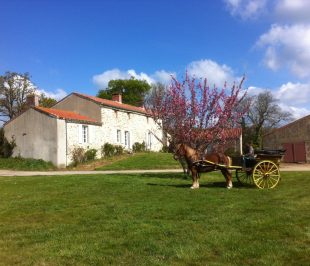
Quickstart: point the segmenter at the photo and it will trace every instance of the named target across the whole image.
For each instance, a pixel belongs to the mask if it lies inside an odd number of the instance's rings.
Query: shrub
[[[114,146],[115,150],[115,155],[122,155],[124,153],[124,149],[123,146],[119,145],[116,145]]]
[[[13,152],[13,151],[16,146],[15,139],[14,141],[13,137],[11,141],[8,141],[4,134],[4,129],[2,128],[0,128],[0,158],[8,158],[12,156]]]
[[[102,147],[101,150],[102,156],[109,157],[111,157],[117,155],[122,155],[124,153],[124,149],[123,146],[119,145],[114,145],[109,143],[105,143]]]
[[[80,163],[85,162],[86,157],[85,156],[85,150],[81,147],[76,147],[72,150],[71,154],[74,167],[75,166]]]
[[[144,140],[142,143],[136,142],[133,144],[132,148],[133,152],[142,152],[146,151],[146,146]]]
[[[114,145],[113,145],[109,143],[105,143],[102,147],[101,150],[102,156],[111,157],[115,154],[115,149]]]
[[[94,160],[96,157],[97,150],[95,149],[90,149],[86,151],[85,154],[85,161],[87,161]]]

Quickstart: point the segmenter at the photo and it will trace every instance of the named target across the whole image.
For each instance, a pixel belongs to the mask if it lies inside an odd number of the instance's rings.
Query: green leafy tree
[[[151,86],[144,80],[138,80],[132,77],[132,78],[128,79],[124,79],[110,80],[108,84],[108,88],[99,91],[97,95],[97,97],[98,97],[106,99],[112,99],[112,95],[115,94],[122,94],[122,99],[123,103],[124,103],[136,106],[142,106],[144,102],[144,99],[147,94],[151,88]]]
[[[12,140],[10,141],[5,137],[4,130],[3,128],[0,128],[0,158],[7,158],[12,156],[14,148],[15,148],[16,144],[15,145],[15,141],[12,137]]]
[[[57,102],[57,100],[53,98],[49,97],[47,97],[43,92],[40,97],[39,104],[39,106],[43,107],[50,108],[56,104]]]
[[[28,73],[22,74],[14,72],[7,72],[2,76],[0,76],[0,121],[6,121],[11,119],[15,117],[25,110],[26,106],[26,99],[27,95],[34,93],[35,89],[34,84],[30,81],[30,77]]]

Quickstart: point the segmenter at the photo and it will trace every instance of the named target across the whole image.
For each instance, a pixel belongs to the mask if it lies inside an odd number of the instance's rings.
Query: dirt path
[[[151,173],[179,173],[183,171],[180,169],[165,169],[163,170],[132,170],[110,171],[20,171],[4,170],[0,170],[0,176],[44,176],[65,175],[77,175],[100,174],[128,174]],[[280,171],[310,171],[310,164],[284,164],[284,163],[280,165]]]
[[[79,175],[100,174],[124,174],[155,173],[163,173],[168,172],[175,173],[179,173],[183,170],[179,169],[168,169],[166,170],[124,170],[114,171],[110,170],[106,171],[20,171],[4,170],[0,170],[0,176],[46,176],[65,175]]]

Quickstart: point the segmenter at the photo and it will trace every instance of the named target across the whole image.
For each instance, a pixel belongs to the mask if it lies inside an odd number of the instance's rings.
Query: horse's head
[[[184,144],[175,144],[174,147],[174,158],[175,160],[179,160],[185,156],[186,156],[186,148]]]

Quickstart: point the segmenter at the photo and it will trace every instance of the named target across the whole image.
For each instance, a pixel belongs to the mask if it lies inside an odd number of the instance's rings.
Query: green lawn
[[[123,170],[146,169],[171,169],[182,168],[179,162],[173,159],[173,155],[170,153],[160,153],[150,152],[148,153],[137,153],[118,161],[96,168],[96,170]]]
[[[216,173],[202,178],[202,187],[198,190],[189,190],[190,180],[183,179],[183,174],[101,175],[29,177],[0,177],[0,265],[123,265],[309,265],[310,228],[309,223],[309,173],[286,172],[282,174],[282,182],[274,190],[261,190],[236,186],[232,191],[224,188],[223,178]]]

